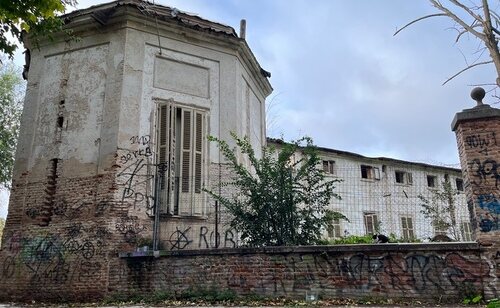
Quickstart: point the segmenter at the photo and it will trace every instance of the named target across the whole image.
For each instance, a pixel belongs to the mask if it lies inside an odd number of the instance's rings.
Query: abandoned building
[[[161,210],[156,222],[158,246],[174,248],[210,248],[214,241],[214,211],[201,189],[227,174],[216,145],[208,142],[208,134],[228,141],[230,132],[249,136],[253,146],[259,150],[265,142],[265,99],[272,91],[268,78],[271,74],[261,68],[244,38],[239,37],[233,28],[170,8],[136,0],[121,0],[73,12],[62,17],[79,40],[69,40],[62,35],[53,42],[43,42],[39,48],[32,48],[26,97],[18,148],[3,247],[13,262],[19,262],[17,245],[61,245],[74,251],[74,262],[81,262],[99,256],[100,261],[91,263],[94,270],[90,271],[81,264],[86,281],[93,281],[93,293],[107,288],[102,277],[112,254],[149,244],[153,239],[153,222],[154,190],[159,190],[158,206]],[[237,237],[221,223],[221,233],[226,244],[236,246]],[[29,280],[26,275],[29,267],[13,265],[13,272],[6,275]],[[162,172],[162,179],[155,182],[155,174]],[[75,289],[82,279],[74,279]]]
[[[410,241],[414,240],[427,241],[437,235],[446,235],[457,241],[471,241],[473,237],[470,214],[467,206],[461,169],[405,161],[383,157],[377,158],[366,157],[355,153],[319,147],[319,152],[322,159],[322,167],[326,173],[328,178],[341,180],[335,185],[335,192],[340,195],[341,199],[332,198],[330,209],[344,214],[350,221],[336,220],[332,228],[324,231],[324,237],[333,239],[349,235],[360,235],[381,233],[388,235],[392,234],[397,238]],[[443,211],[441,218],[451,225],[450,227],[434,226],[433,221],[422,213],[423,208],[420,196],[431,201],[436,192],[443,192],[443,184],[446,180],[451,184],[451,195],[454,208],[450,211]],[[279,147],[281,141],[273,139],[268,139],[268,144]],[[444,208],[450,205],[440,201],[434,200]],[[296,160],[301,156],[298,152]]]
[[[195,287],[230,289],[241,295],[287,296],[300,297],[312,290],[328,296],[385,296],[427,298],[459,296],[464,287],[476,288],[489,297],[498,296],[499,254],[476,243],[363,245],[354,247],[319,246],[250,248],[238,247],[238,235],[228,227],[225,215],[203,191],[204,187],[224,190],[216,184],[230,175],[217,146],[206,139],[209,134],[232,143],[230,132],[247,136],[256,150],[266,143],[265,100],[272,90],[269,80],[270,73],[261,67],[246,42],[244,21],[239,34],[231,27],[171,8],[139,0],[119,0],[68,13],[61,17],[79,40],[73,40],[61,34],[35,48],[28,37],[25,43],[31,57],[8,213],[0,253],[0,300],[91,300],[117,293],[137,293],[170,292],[175,295]],[[336,187],[344,201],[333,201],[331,207],[347,215],[351,222],[339,222],[324,235],[333,238],[346,234],[363,234],[381,231],[405,238],[426,238],[445,231],[433,229],[429,221],[421,215],[416,201],[419,194],[427,194],[447,179],[458,192],[455,218],[461,229],[458,240],[487,239],[494,242],[499,230],[493,229],[481,233],[469,223],[463,190],[469,195],[471,184],[459,170],[385,158],[369,158],[337,150],[320,149],[324,168],[330,176],[345,180]],[[483,129],[488,124],[470,125],[466,115],[455,124],[461,153],[472,159],[460,135]],[[483,182],[488,191],[496,192],[486,177]],[[496,142],[491,144],[491,153],[500,153]]]

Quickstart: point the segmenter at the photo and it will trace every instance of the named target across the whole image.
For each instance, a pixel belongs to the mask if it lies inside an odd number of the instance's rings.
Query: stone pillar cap
[[[465,122],[472,120],[491,118],[500,118],[500,109],[494,108],[487,104],[483,104],[482,100],[485,96],[485,92],[483,88],[478,87],[471,90],[471,97],[477,102],[477,106],[469,109],[465,109],[460,112],[456,114],[452,122],[451,127],[452,131],[455,131],[460,123]]]

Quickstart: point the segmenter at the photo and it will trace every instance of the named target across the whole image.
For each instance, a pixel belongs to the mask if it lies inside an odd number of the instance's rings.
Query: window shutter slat
[[[182,132],[183,136],[182,167],[182,173],[181,188],[183,193],[187,193],[190,192],[190,178],[191,160],[191,156],[190,152],[191,148],[191,111],[187,110],[183,110],[183,115],[182,117],[183,123]]]
[[[195,128],[196,136],[196,150],[197,152],[201,152],[202,150],[202,129],[203,131],[202,122],[202,115],[199,113],[197,113],[196,116],[196,130]]]
[[[184,123],[183,128],[183,150],[190,150],[191,144],[191,112],[186,110],[184,110],[183,115],[183,119]]]
[[[202,154],[203,146],[202,148],[203,134],[203,117],[201,113],[196,113],[195,126],[195,151],[194,180],[194,193],[201,193],[202,175]]]

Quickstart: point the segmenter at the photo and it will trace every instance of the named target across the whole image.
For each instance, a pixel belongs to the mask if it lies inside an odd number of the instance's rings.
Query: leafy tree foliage
[[[307,137],[290,143],[283,143],[279,150],[271,147],[263,147],[262,152],[262,158],[257,158],[248,138],[241,139],[232,134],[238,148],[230,148],[226,142],[213,137],[208,138],[216,142],[234,174],[233,178],[221,184],[226,190],[229,186],[234,193],[228,197],[213,191],[205,190],[224,206],[232,216],[230,226],[239,232],[244,243],[251,246],[311,245],[319,242],[322,230],[332,224],[335,219],[347,219],[341,214],[327,209],[332,198],[340,198],[334,191],[334,185],[338,180],[327,179],[323,170],[319,166],[321,161],[311,139]],[[238,152],[245,158],[241,162],[238,158]],[[300,155],[299,159],[294,158]]]
[[[420,195],[417,197],[420,199],[422,208],[421,212],[425,217],[430,219],[435,230],[448,232],[455,241],[460,239],[455,216],[456,202],[455,197],[460,193],[454,189],[449,181],[442,181],[442,190],[431,190],[431,195],[430,199]]]
[[[24,83],[20,76],[20,70],[11,62],[3,61],[0,65],[0,186],[8,187],[11,179],[18,133],[20,124],[19,122],[22,109],[22,100],[21,96],[24,87]]]
[[[68,5],[74,6],[77,0],[2,0],[0,3],[0,51],[12,57],[17,46],[17,43],[8,38],[9,34],[13,38],[22,41],[21,36],[23,32],[35,34],[35,37],[47,36],[54,32],[62,29],[63,21],[55,16],[59,13],[63,13]]]
[[[1,217],[0,218],[0,244],[1,246],[3,232],[5,225],[5,219]]]

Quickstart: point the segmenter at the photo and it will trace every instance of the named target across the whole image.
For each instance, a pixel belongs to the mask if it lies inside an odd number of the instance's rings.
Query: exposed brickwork
[[[62,189],[58,189],[54,196],[52,218],[46,226],[40,226],[38,216],[43,214],[38,211],[43,207],[45,194],[36,195],[46,184],[41,182],[28,183],[19,186],[14,183],[15,188],[12,192],[8,220],[8,224],[5,229],[0,256],[0,286],[2,299],[74,299],[101,296],[107,285],[107,261],[112,256],[111,251],[118,251],[119,240],[113,233],[114,209],[109,204],[103,205],[108,200],[112,200],[114,175],[110,174],[99,176],[61,181]],[[104,192],[95,192],[96,188]]]
[[[123,160],[120,150],[108,169],[98,175],[76,178],[63,176],[64,172],[68,167],[63,160],[58,163],[57,181],[51,191],[51,208],[50,219],[46,225],[40,225],[40,217],[48,213],[42,211],[47,204],[47,180],[43,173],[38,178],[29,172],[22,174],[13,182],[7,225],[4,233],[0,255],[0,300],[88,300],[92,298],[101,298],[107,294],[110,279],[109,270],[118,266],[121,261],[118,257],[118,252],[133,251],[152,238],[152,208],[154,200],[151,188],[154,171],[150,159],[139,158]],[[162,225],[169,226],[174,229],[171,234],[160,229],[160,242],[164,250],[215,248],[215,218],[212,200],[207,199],[207,215],[203,218],[161,217]],[[223,247],[236,247],[237,236],[228,231],[227,214],[222,212],[219,219],[219,244]],[[211,168],[210,182],[215,188],[220,172],[225,179],[228,175],[228,168],[214,164]],[[188,228],[192,233],[181,233]]]
[[[483,288],[483,277],[490,275],[490,268],[485,260],[480,258],[481,251],[475,244],[438,244],[406,245],[388,244],[384,245],[281,247],[261,249],[233,249],[213,251],[187,251],[167,253],[158,258],[142,256],[124,257],[119,264],[110,270],[110,292],[128,292],[151,293],[157,291],[169,292],[178,294],[188,289],[210,289],[223,290],[230,289],[241,295],[259,294],[265,296],[281,296],[304,298],[306,292],[315,291],[321,296],[361,298],[370,297],[411,298],[435,300],[448,298],[455,301],[461,300],[466,292],[480,293]]]
[[[500,275],[500,169],[500,116],[498,116],[498,110],[483,104],[483,106],[467,109],[457,115],[454,125],[462,170],[465,182],[465,189],[469,206],[472,210],[473,214],[472,220],[475,228],[475,234],[477,242],[486,247],[484,258],[491,270],[490,276],[485,277],[485,294],[492,297],[499,295]],[[497,286],[491,288],[487,286]]]

